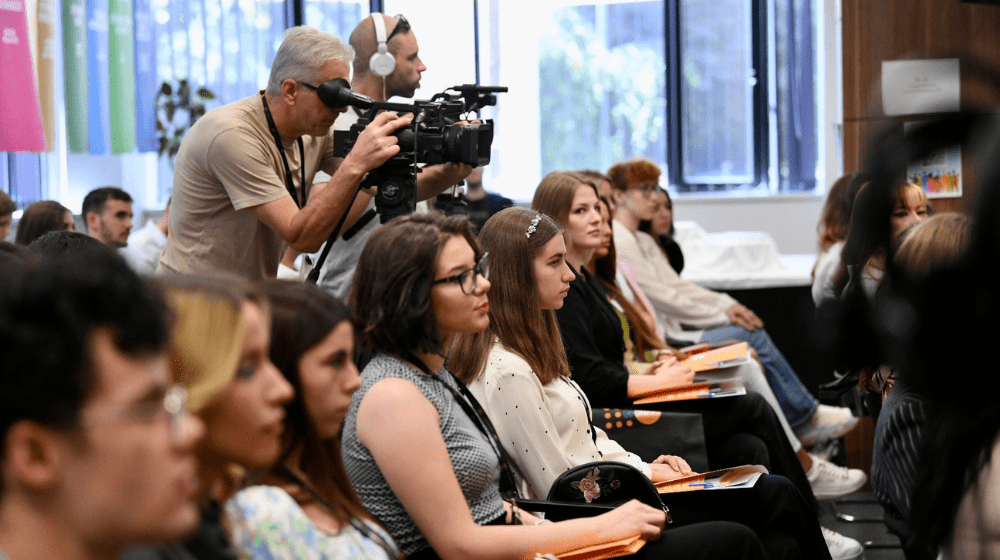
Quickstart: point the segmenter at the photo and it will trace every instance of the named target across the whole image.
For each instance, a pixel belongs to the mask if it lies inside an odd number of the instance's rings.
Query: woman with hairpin
[[[295,397],[286,407],[281,454],[277,462],[251,487],[241,490],[227,505],[233,540],[242,557],[259,560],[297,560],[304,557],[380,560],[394,560],[403,558],[389,536],[374,520],[361,503],[351,485],[341,460],[340,439],[341,428],[354,391],[360,386],[360,377],[354,362],[354,327],[347,307],[314,284],[284,280],[269,280],[256,285],[256,289],[268,302],[271,312],[271,359],[295,390]]]
[[[566,247],[558,225],[547,216],[518,207],[502,211],[486,222],[479,239],[492,258],[492,292],[488,330],[459,335],[450,352],[449,364],[470,389],[493,421],[501,441],[512,460],[528,497],[544,497],[559,474],[575,466],[597,460],[624,461],[642,470],[654,482],[674,479],[692,472],[683,458],[664,454],[649,464],[628,452],[591,423],[590,402],[572,378],[562,345],[554,310],[561,308],[575,277],[565,259]],[[785,478],[766,475],[748,492],[692,496],[681,505],[670,504],[680,527],[693,521],[730,520],[753,528],[772,558],[821,558],[829,556],[820,528],[804,499]],[[728,525],[694,523],[693,528],[714,539],[728,539]]]

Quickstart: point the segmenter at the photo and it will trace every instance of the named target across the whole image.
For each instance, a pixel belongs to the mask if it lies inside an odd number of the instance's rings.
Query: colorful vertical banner
[[[87,9],[85,0],[62,0],[63,46],[66,119],[68,148],[72,153],[86,153],[88,149],[88,83]]]
[[[45,147],[44,134],[38,100],[24,0],[2,0],[0,4],[0,151],[43,151]]]
[[[39,99],[47,151],[54,151],[55,141],[55,92],[54,88],[56,51],[57,45],[56,39],[57,27],[57,5],[56,0],[38,0],[37,43],[35,44],[36,54],[35,58],[38,81]]]
[[[87,41],[88,91],[87,102],[89,131],[88,138],[89,154],[99,155],[107,153],[109,146],[110,120],[110,89],[108,0],[87,0]]]
[[[115,154],[130,153],[135,150],[136,132],[135,114],[136,110],[135,77],[132,0],[109,0],[109,40],[111,152]]]
[[[157,133],[155,104],[158,87],[157,81],[152,9],[150,0],[133,0],[134,10],[135,87],[135,109],[136,141],[138,152],[158,152],[159,144]]]

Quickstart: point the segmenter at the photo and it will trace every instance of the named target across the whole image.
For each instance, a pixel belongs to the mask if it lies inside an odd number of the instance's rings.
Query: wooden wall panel
[[[885,60],[956,58],[962,59],[962,107],[975,105],[1000,108],[1000,79],[993,84],[973,77],[971,60],[979,60],[988,63],[995,72],[1000,71],[1000,7],[962,3],[957,0],[842,0],[843,25],[844,153],[845,172],[857,170],[863,163],[863,155],[870,134],[886,122],[881,105],[881,63]],[[968,146],[963,149],[963,183],[965,187],[962,199],[936,199],[934,205],[936,210],[964,210],[970,202],[974,188],[974,167]]]

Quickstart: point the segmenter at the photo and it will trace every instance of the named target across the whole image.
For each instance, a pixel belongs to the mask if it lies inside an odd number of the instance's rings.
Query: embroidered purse
[[[668,523],[672,522],[669,509],[662,501],[656,488],[646,475],[630,464],[613,461],[597,461],[580,465],[566,471],[555,480],[545,500],[518,500],[518,506],[525,510],[545,512],[547,519],[554,521],[598,515],[611,510],[633,499],[662,510],[667,514]]]

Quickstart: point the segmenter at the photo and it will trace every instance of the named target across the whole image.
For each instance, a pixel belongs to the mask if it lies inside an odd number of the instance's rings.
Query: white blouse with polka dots
[[[651,469],[637,456],[628,452],[597,427],[595,436],[591,434],[590,406],[582,390],[571,379],[563,377],[544,386],[524,359],[495,342],[488,356],[484,375],[470,384],[469,389],[480,402],[494,425],[500,439],[513,464],[523,496],[536,499],[544,499],[555,479],[566,470],[584,463],[601,460],[619,461],[632,464],[650,477]]]

